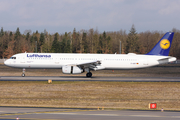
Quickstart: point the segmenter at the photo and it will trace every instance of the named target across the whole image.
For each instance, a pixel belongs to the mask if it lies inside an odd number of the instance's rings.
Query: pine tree
[[[66,45],[65,53],[71,53],[71,41],[69,40],[67,40]]]
[[[111,53],[112,46],[111,43],[111,37],[109,35],[106,40],[107,44],[106,51],[107,49],[107,53]]]
[[[82,42],[83,50],[84,53],[89,53],[89,48],[87,38],[86,33],[83,32]]]
[[[103,42],[103,53],[106,53],[106,46],[107,48],[106,39],[106,32],[104,31],[102,36]]]
[[[28,40],[30,36],[30,34],[29,31],[26,35],[26,39],[28,42]]]
[[[59,34],[57,33],[55,33],[54,38],[54,42],[53,40],[52,46],[50,51],[53,53],[58,53],[60,48],[60,44],[58,40]]]
[[[97,53],[103,53],[103,39],[101,35],[100,34],[99,40]]]
[[[61,52],[63,53],[67,52],[65,51],[66,47],[66,38],[63,38],[63,39],[60,45],[61,45]]]
[[[136,26],[132,25],[130,32],[128,35],[128,39],[127,37],[126,42],[125,52],[126,54],[130,52],[135,53],[139,53],[139,49],[138,38],[135,27]]]
[[[20,39],[21,38],[21,34],[19,28],[20,27],[18,27],[15,33],[14,40],[15,40],[14,45],[14,49],[15,53],[20,53],[21,51],[21,46],[20,48],[21,44]]]
[[[74,28],[72,36],[72,53],[76,53],[77,49],[77,36],[76,29]]]
[[[3,27],[1,29],[0,36],[1,38],[4,34]]]
[[[15,40],[19,40],[19,38],[21,35],[19,28],[20,27],[18,27],[15,34]]]
[[[44,44],[45,38],[44,33],[41,33],[40,36],[39,42],[38,47],[39,45],[39,51],[38,49],[39,52],[42,51],[42,45]]]
[[[35,52],[38,52],[38,40],[37,36],[34,36],[34,40],[35,48]]]

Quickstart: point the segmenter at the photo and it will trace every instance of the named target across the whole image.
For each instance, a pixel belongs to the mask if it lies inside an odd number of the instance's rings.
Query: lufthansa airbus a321
[[[22,75],[24,78],[25,74],[25,69],[28,68],[39,68],[46,69],[51,68],[62,69],[62,72],[66,74],[79,74],[85,72],[87,72],[86,77],[91,77],[92,75],[91,71],[111,69],[111,70],[122,69],[131,69],[144,68],[166,63],[176,61],[175,57],[168,56],[172,42],[173,37],[174,33],[172,32],[167,32],[149,53],[141,55],[133,53],[125,54],[83,54],[61,53],[21,53],[13,55],[12,57],[4,62],[4,64],[10,67],[20,68],[24,69]]]

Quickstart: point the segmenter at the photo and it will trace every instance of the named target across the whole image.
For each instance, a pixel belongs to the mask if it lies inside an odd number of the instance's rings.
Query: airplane
[[[23,68],[22,78],[23,77],[25,77],[25,69],[29,68],[33,68],[48,69],[48,68],[61,69],[64,74],[79,74],[85,72],[87,72],[86,77],[92,77],[92,73],[89,71],[104,70],[111,70],[128,69],[132,69],[145,68],[158,65],[163,64],[170,62],[176,61],[176,57],[168,56],[172,42],[174,34],[174,32],[167,32],[159,41],[155,46],[149,53],[145,54],[137,54],[133,53],[123,54],[91,54],[69,53],[21,53],[13,55],[12,57],[4,62],[5,65],[11,67],[19,68]]]

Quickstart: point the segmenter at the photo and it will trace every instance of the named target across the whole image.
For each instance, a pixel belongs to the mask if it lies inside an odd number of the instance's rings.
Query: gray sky
[[[172,30],[172,28],[180,29],[180,0],[0,0],[0,26],[6,31],[16,31],[17,27],[19,27],[22,34],[26,30],[32,30],[32,32],[38,31],[43,32],[45,28],[49,33],[53,33],[57,32],[59,33],[72,32],[75,27],[77,32],[81,30],[81,29],[88,30],[91,28],[96,29],[100,32],[107,31],[113,31],[126,30],[128,33],[133,23],[138,33],[139,32],[144,32],[148,30],[153,31],[160,31],[167,32]]]

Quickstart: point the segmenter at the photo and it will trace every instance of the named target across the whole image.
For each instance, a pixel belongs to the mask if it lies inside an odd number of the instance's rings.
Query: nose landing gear
[[[22,77],[25,77],[25,69],[24,67],[22,72],[24,73],[22,73]]]

